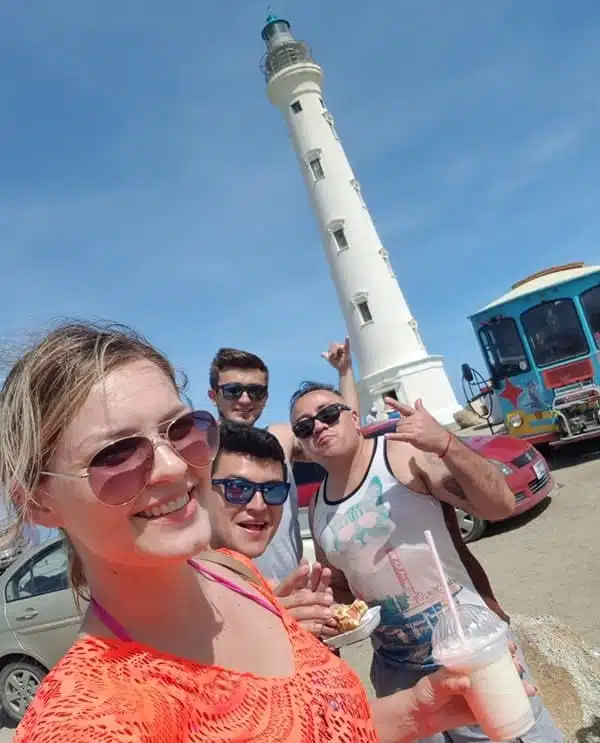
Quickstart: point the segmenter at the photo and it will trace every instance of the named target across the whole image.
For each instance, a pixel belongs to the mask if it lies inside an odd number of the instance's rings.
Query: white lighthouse
[[[270,15],[261,33],[268,49],[262,63],[269,100],[279,109],[286,121],[320,231],[330,270],[360,373],[360,392],[364,411],[373,404],[380,413],[384,409],[383,396],[391,396],[411,404],[420,397],[429,411],[443,424],[451,423],[459,406],[444,369],[441,356],[429,355],[421,338],[416,321],[410,311],[361,193],[360,185],[347,158],[322,92],[323,71],[314,61],[306,44],[295,39],[286,20]]]

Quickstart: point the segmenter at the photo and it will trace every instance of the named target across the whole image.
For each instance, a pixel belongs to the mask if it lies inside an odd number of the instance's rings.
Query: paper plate
[[[337,635],[333,637],[324,639],[324,643],[330,647],[337,649],[359,642],[369,637],[380,624],[380,618],[381,606],[376,606],[367,610],[364,616],[361,623],[356,629],[343,633]]]

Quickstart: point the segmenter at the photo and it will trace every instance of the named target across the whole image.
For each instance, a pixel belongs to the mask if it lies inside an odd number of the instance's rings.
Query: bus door
[[[525,344],[515,318],[507,315],[501,315],[479,320],[478,337],[508,433],[514,437],[527,439],[537,444],[557,437],[558,429],[552,409],[553,393],[544,386],[540,371]]]

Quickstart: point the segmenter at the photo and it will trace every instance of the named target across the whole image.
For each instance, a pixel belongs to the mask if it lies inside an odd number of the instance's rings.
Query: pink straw
[[[453,597],[442,565],[441,560],[430,530],[425,530],[424,535],[431,551],[434,562],[445,592],[448,607],[456,623],[458,634],[462,644],[465,645],[465,637],[463,628],[459,616],[457,607]]]

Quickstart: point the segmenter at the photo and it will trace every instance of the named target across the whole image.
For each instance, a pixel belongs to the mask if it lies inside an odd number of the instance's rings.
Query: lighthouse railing
[[[263,58],[261,62],[261,69],[267,82],[277,73],[291,66],[302,63],[314,63],[309,47],[304,42],[296,41],[297,42],[283,44],[269,51]]]

